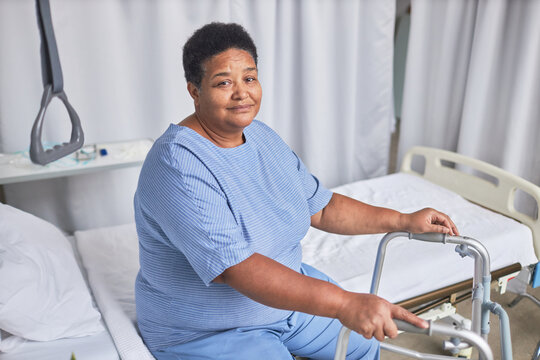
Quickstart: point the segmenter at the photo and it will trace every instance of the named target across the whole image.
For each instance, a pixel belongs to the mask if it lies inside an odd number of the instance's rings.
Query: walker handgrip
[[[445,243],[446,241],[446,237],[447,235],[443,233],[425,233],[417,234],[409,233],[409,238],[422,241],[430,242]]]
[[[405,332],[422,334],[429,335],[430,335],[430,330],[431,322],[429,327],[428,325],[428,328],[421,328],[402,320],[395,319],[392,321],[394,321],[398,329]]]

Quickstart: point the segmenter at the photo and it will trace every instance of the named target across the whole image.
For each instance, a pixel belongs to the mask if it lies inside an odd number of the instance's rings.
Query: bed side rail
[[[417,175],[457,193],[468,200],[494,211],[510,217],[528,226],[532,231],[536,256],[540,259],[540,220],[538,214],[534,217],[517,210],[514,205],[517,191],[519,190],[527,194],[535,201],[537,209],[540,209],[540,187],[517,176],[488,163],[452,152],[433,148],[417,146],[409,150],[402,161],[401,172]],[[422,156],[425,160],[425,168],[423,174],[412,169],[412,164],[414,156]],[[469,172],[469,168],[474,171]]]

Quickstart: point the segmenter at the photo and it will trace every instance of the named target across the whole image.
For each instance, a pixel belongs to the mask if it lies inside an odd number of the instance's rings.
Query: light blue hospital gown
[[[296,322],[299,329],[306,319],[298,320],[299,314],[269,307],[251,300],[225,284],[217,284],[211,282],[226,269],[245,260],[254,253],[262,254],[292,269],[311,276],[324,278],[324,274],[302,264],[301,241],[310,226],[310,216],[321,210],[330,200],[332,193],[321,185],[317,179],[309,173],[303,163],[275,132],[257,120],[244,129],[245,144],[233,148],[220,148],[191,129],[172,124],[155,143],[144,162],[134,200],[135,216],[140,248],[140,267],[135,286],[138,325],[145,343],[158,359],[190,358],[190,351],[196,351],[200,358],[207,350],[210,359],[218,359],[216,352],[223,353],[223,342],[216,336],[227,337],[232,345],[230,332],[238,336],[238,328],[254,330],[241,332],[251,334],[266,332],[282,347],[272,358],[285,353],[283,343],[287,343],[286,335],[292,335]],[[248,336],[240,336],[238,342],[253,343]],[[368,352],[378,351],[378,346],[370,345]],[[202,343],[206,339],[217,339],[208,342],[205,349]],[[230,358],[243,358],[238,354],[232,354]],[[277,326],[280,330],[268,330]]]

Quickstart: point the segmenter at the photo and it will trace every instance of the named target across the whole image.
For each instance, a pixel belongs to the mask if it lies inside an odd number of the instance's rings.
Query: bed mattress
[[[76,243],[95,298],[118,352],[123,360],[150,360],[154,358],[144,344],[136,326],[136,320],[134,290],[135,279],[139,268],[138,245],[138,240],[134,223],[133,224],[75,232]]]
[[[533,249],[532,233],[528,227],[514,220],[471,203],[455,193],[416,176],[403,173],[399,173],[349,184],[333,189],[335,192],[343,194],[373,205],[387,207],[403,212],[410,213],[426,207],[431,207],[446,213],[451,217],[462,235],[471,237],[482,242],[489,252],[491,260],[491,271],[516,263],[527,265],[538,262]],[[397,302],[447,286],[473,277],[473,259],[460,257],[455,251],[455,245],[411,241],[406,238],[397,238],[388,244],[379,290],[379,295],[393,302]],[[330,234],[311,228],[302,242],[303,252],[303,261],[326,273],[347,290],[358,292],[369,292],[378,246],[383,234],[352,236]]]

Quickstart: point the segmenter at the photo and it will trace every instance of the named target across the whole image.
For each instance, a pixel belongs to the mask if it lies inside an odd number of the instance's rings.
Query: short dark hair
[[[241,25],[234,23],[226,23],[212,22],[195,31],[192,36],[188,39],[183,48],[183,64],[185,77],[187,82],[191,82],[199,88],[204,74],[203,63],[206,60],[228,49],[235,48],[247,51],[252,57],[256,65],[257,63],[257,52],[256,47],[252,39],[245,29]]]

